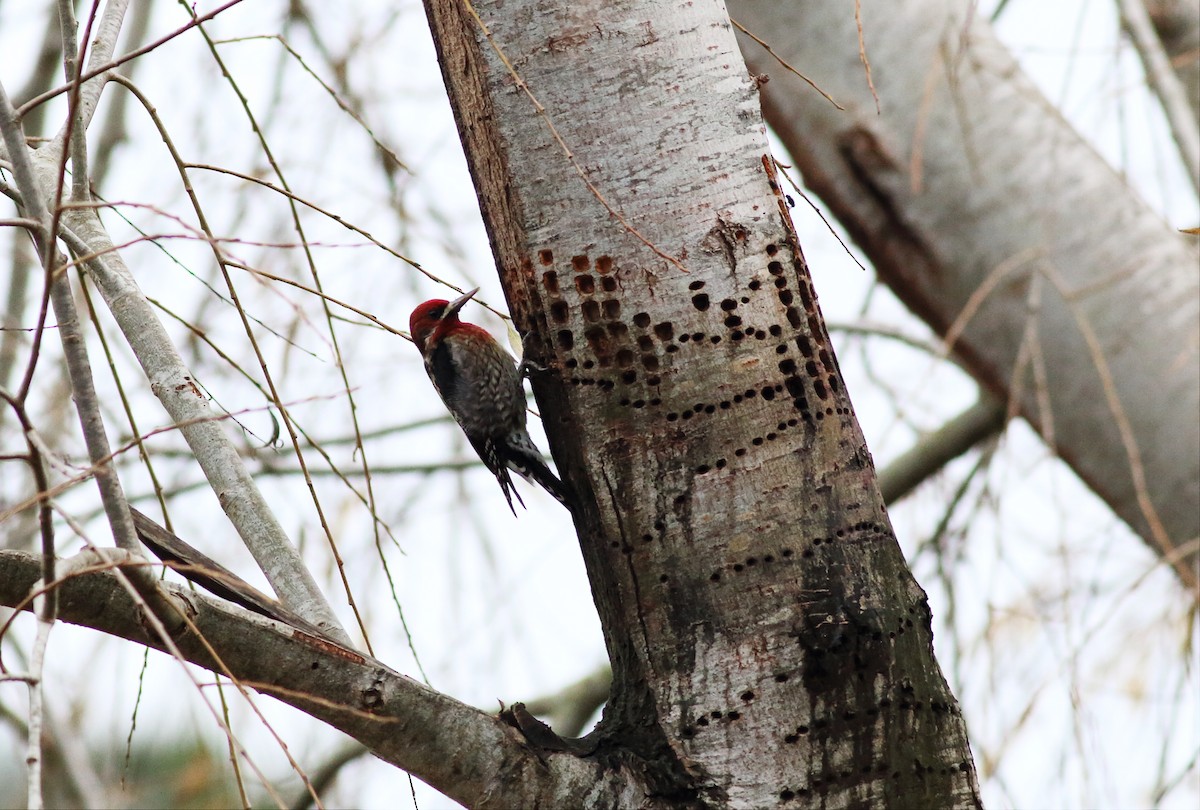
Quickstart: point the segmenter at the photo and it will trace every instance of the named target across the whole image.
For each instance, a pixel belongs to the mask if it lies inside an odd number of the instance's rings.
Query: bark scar
[[[875,201],[892,227],[923,256],[931,256],[935,254],[915,228],[909,224],[902,212],[904,203],[896,199],[894,195],[879,178],[900,172],[901,167],[898,161],[870,130],[860,126],[851,128],[837,138],[837,148],[851,174]]]
[[[731,270],[736,270],[738,249],[745,247],[749,237],[749,230],[742,224],[729,220],[723,215],[718,215],[717,224],[709,230],[701,240],[700,244],[705,253],[714,254],[722,253]]]

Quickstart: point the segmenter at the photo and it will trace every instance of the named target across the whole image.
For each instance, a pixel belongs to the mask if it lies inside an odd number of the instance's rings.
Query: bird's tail
[[[515,496],[517,501],[523,508],[527,508],[513,484],[508,466],[500,466],[495,473],[503,494],[512,512],[516,517],[515,507],[513,503],[513,497]]]
[[[505,466],[530,482],[540,486],[564,505],[570,511],[574,512],[574,495],[567,484],[561,480],[551,471],[528,435],[511,438],[501,451],[501,459]]]

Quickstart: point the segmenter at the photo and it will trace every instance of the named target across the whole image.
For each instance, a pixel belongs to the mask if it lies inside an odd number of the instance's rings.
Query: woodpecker
[[[444,403],[485,465],[495,476],[514,515],[513,495],[524,508],[524,502],[513,486],[510,470],[539,485],[571,510],[569,489],[547,467],[526,429],[526,402],[520,373],[514,360],[482,327],[459,320],[459,311],[479,291],[476,287],[453,301],[438,299],[426,301],[415,308],[410,317],[410,336],[423,357],[426,371]]]

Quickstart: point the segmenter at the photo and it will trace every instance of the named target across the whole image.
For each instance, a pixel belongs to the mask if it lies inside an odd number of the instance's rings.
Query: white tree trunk
[[[979,795],[961,717],[932,657],[928,609],[898,550],[771,163],[755,84],[744,69],[723,4],[714,0],[568,3],[427,1],[440,59],[516,326],[530,335],[530,354],[550,368],[534,384],[558,466],[580,495],[576,523],[613,666],[612,696],[601,725],[584,744],[629,778],[635,800],[755,808],[819,800],[830,806],[975,805]]]
[[[862,66],[853,8],[848,4],[797,1],[785,3],[733,2],[732,14],[751,31],[768,37],[774,50],[847,108],[840,112],[748,39],[741,40],[753,70],[772,76],[763,93],[767,119],[791,151],[809,186],[817,192],[872,259],[880,275],[909,307],[954,343],[953,348],[980,382],[1003,398],[1017,398],[1021,411],[1084,480],[1193,586],[1197,583],[1200,473],[1200,362],[1196,359],[1200,303],[1196,248],[1145,205],[1044,100],[966,1],[934,0],[863,4],[862,32],[883,114],[878,114]],[[1040,363],[1045,369],[1044,385],[1031,369]]]

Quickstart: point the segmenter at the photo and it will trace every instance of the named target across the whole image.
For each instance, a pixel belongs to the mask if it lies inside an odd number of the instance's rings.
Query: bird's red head
[[[460,322],[458,314],[461,309],[480,289],[476,288],[451,301],[436,299],[428,300],[417,306],[410,315],[410,334],[414,343],[423,354],[427,343],[439,337],[449,329]]]

